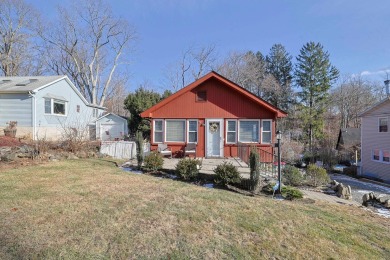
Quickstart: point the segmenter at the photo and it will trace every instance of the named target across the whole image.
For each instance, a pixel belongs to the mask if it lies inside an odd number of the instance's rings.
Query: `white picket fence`
[[[100,151],[102,154],[106,154],[113,157],[113,158],[122,159],[132,159],[136,157],[136,144],[135,142],[125,141],[102,141],[101,144]],[[148,154],[150,151],[150,144],[145,142],[144,147],[144,154]]]

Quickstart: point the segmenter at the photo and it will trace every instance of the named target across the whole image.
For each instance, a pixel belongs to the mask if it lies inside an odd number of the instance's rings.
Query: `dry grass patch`
[[[246,197],[226,191],[207,189],[175,181],[122,172],[110,162],[102,160],[75,160],[8,170],[0,172],[0,259],[29,258],[52,258],[79,259],[114,258],[118,259],[137,258],[310,258],[386,259],[390,257],[390,224],[388,220],[357,208],[317,203],[311,204],[300,202],[280,201],[259,197]]]

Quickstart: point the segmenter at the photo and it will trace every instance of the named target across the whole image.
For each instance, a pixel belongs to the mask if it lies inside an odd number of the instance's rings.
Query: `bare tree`
[[[106,107],[108,112],[110,112],[123,116],[129,116],[130,114],[128,110],[124,108],[124,102],[129,93],[126,89],[124,84],[118,81],[117,85],[109,95],[108,93],[108,97],[106,101],[105,107]]]
[[[115,17],[111,9],[106,3],[101,0],[85,0],[75,2],[67,8],[59,8],[59,20],[52,24],[46,28],[41,28],[40,35],[46,44],[46,49],[48,56],[48,64],[55,73],[69,75],[86,98],[90,103],[102,106],[104,105],[108,94],[115,84],[113,84],[113,78],[120,76],[121,70],[118,69],[120,65],[129,62],[129,53],[132,42],[135,40],[135,31],[125,20]]]
[[[368,108],[372,105],[378,100],[375,96],[375,92],[378,87],[374,84],[370,82],[363,80],[363,78],[359,76],[346,76],[341,82],[331,93],[331,102],[333,109],[333,113],[339,115],[340,128],[354,127],[356,128],[360,127],[360,123],[359,114]]]
[[[196,80],[205,75],[205,74],[213,69],[216,58],[216,51],[215,46],[209,44],[209,46],[198,48],[190,47],[183,52],[179,61],[173,65],[169,66],[165,72],[165,75],[167,82],[166,84],[175,91],[177,91],[184,87],[191,82]]]
[[[42,69],[39,57],[37,54],[36,47],[33,40],[34,36],[33,30],[35,22],[39,20],[39,16],[33,8],[22,0],[0,0],[0,64],[1,74],[5,76],[13,76],[34,74],[36,75],[41,74]]]

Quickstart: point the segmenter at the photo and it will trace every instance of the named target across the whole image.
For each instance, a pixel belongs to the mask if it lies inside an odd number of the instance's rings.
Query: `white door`
[[[223,129],[224,131],[223,123],[223,119],[206,119],[206,130],[205,128],[206,134],[205,132],[206,138],[206,156],[209,157],[223,157],[224,155],[223,150],[224,146]]]
[[[121,138],[123,134],[123,124],[101,124],[101,140],[106,141],[111,140],[115,140],[115,138]]]

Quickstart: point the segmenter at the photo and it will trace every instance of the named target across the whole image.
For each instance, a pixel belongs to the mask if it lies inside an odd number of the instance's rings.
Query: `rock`
[[[370,200],[375,200],[376,198],[375,194],[372,192],[369,193]]]
[[[370,201],[370,197],[369,193],[365,194],[364,194],[362,198],[363,204],[363,205],[367,206],[369,201]]]
[[[79,158],[87,158],[88,156],[88,154],[84,151],[80,151],[75,155]]]
[[[15,161],[17,158],[15,153],[9,153],[5,154],[0,157],[0,161],[7,162]]]
[[[384,202],[383,206],[389,209],[390,209],[390,199],[388,199]]]
[[[388,200],[390,199],[390,196],[386,195],[388,196],[381,194],[383,195],[377,196],[377,201],[383,204]]]
[[[348,200],[352,199],[351,189],[350,186],[344,186],[343,184],[339,184],[338,187],[337,192],[337,196],[343,199],[347,199]]]

